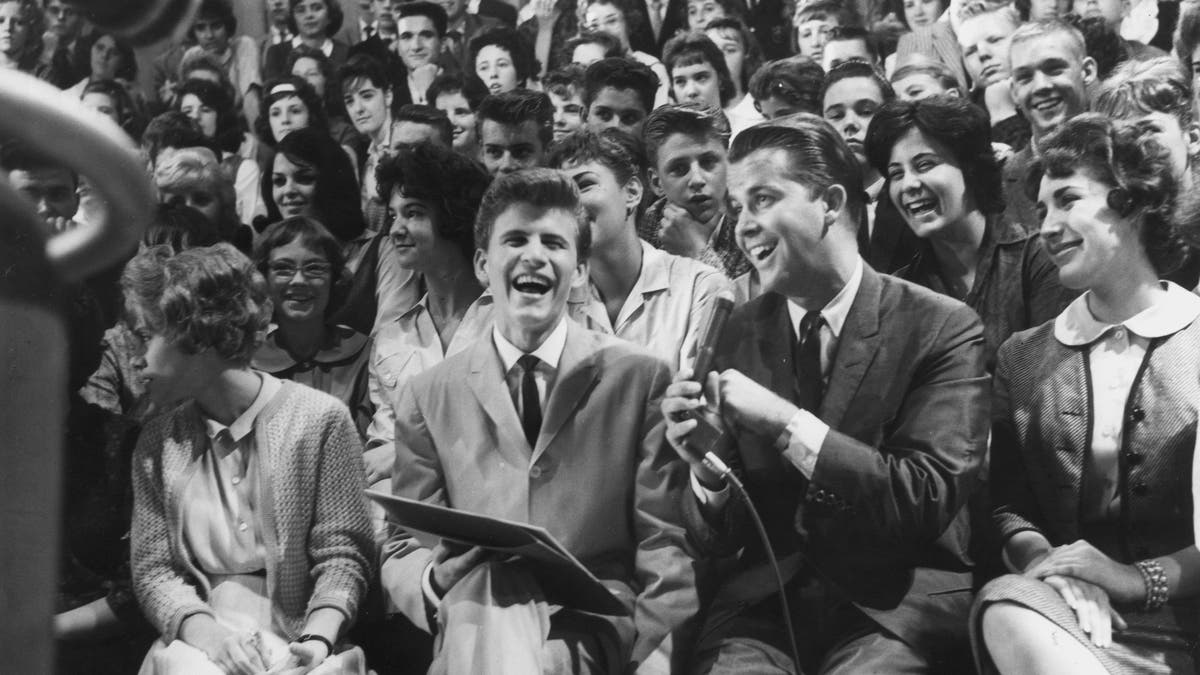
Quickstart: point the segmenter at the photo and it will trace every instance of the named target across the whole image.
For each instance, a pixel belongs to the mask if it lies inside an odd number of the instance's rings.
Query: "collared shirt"
[[[881,192],[886,180],[882,177],[864,189],[869,201],[865,206],[868,220],[868,240],[874,233],[874,229],[876,213],[876,206],[881,195]]]
[[[1162,282],[1166,292],[1151,306],[1120,324],[1107,324],[1096,319],[1088,307],[1089,291],[1076,299],[1054,321],[1054,337],[1066,346],[1085,347],[1090,375],[1090,394],[1093,424],[1089,460],[1085,468],[1084,491],[1081,504],[1085,518],[1092,520],[1114,518],[1120,511],[1119,480],[1119,455],[1122,443],[1126,408],[1133,384],[1152,340],[1169,336],[1191,324],[1200,314],[1200,298],[1170,282]]]
[[[197,461],[199,466],[191,475],[184,489],[183,508],[183,532],[190,552],[199,568],[211,574],[232,574],[255,573],[265,569],[267,553],[262,530],[261,469],[253,431],[256,419],[282,387],[279,380],[265,373],[258,373],[262,385],[251,405],[228,426],[211,419],[203,420],[209,444]]]
[[[539,403],[544,411],[548,396],[558,369],[560,359],[565,346],[567,331],[566,317],[564,316],[539,347],[530,353],[539,360],[534,375],[539,397]],[[501,333],[498,327],[493,326],[493,341],[504,368],[506,382],[520,418],[524,413],[521,403],[520,388],[524,373],[517,363],[525,353],[510,342]]]
[[[829,431],[829,426],[818,418],[814,411],[799,409],[789,422],[777,441],[784,457],[794,465],[807,478],[812,478],[821,448]],[[822,322],[819,334],[821,346],[821,365],[823,382],[827,385],[832,371],[833,361],[842,331],[862,281],[865,263],[859,258],[850,277],[845,285],[820,311]],[[718,509],[729,496],[728,486],[717,492],[705,489],[692,473],[692,488],[702,503]],[[787,303],[787,310],[795,335],[801,335],[799,324],[808,310],[789,299]]]
[[[578,304],[571,304],[571,317],[589,329],[613,335],[645,347],[668,363],[673,371],[690,364],[695,354],[697,334],[715,298],[722,292],[731,292],[731,285],[719,271],[700,262],[656,249],[645,241],[640,241],[643,257],[638,276],[618,314],[615,323],[611,322],[602,297],[593,283],[573,295],[581,295]]]
[[[286,42],[291,41],[293,37],[289,30],[273,25],[268,28],[267,45],[274,45]]]
[[[366,160],[361,183],[361,193],[362,207],[365,214],[374,204],[382,204],[378,194],[378,186],[376,176],[376,171],[382,159],[391,152],[393,132],[393,122],[392,115],[388,114],[383,124],[384,136],[381,140],[372,140],[368,148]],[[373,227],[381,225],[380,223],[372,223],[368,218],[368,224]],[[390,227],[390,223],[383,223],[383,229]]]
[[[320,51],[325,54],[326,57],[331,57],[334,49],[334,43],[331,38],[327,37],[320,46]],[[303,45],[304,43],[301,36],[297,35],[291,39],[291,45],[293,49],[297,48]]]
[[[412,103],[422,105],[426,104],[427,90],[417,87],[410,71],[406,76],[406,81]],[[443,74],[444,70],[439,67],[437,73],[439,75]]]

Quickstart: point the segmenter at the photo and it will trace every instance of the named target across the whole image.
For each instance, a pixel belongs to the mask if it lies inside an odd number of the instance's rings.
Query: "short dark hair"
[[[1180,10],[1180,14],[1174,37],[1174,47],[1176,57],[1181,60],[1181,64],[1187,72],[1192,72],[1192,55],[1200,44],[1200,6],[1192,3],[1182,3]]]
[[[864,27],[856,25],[851,25],[847,26],[838,26],[831,28],[828,37],[828,42],[841,41],[861,40],[867,48],[868,53],[872,60],[877,62],[880,56],[878,47],[875,36]]]
[[[279,141],[275,157],[284,156],[290,161],[314,168],[318,173],[313,198],[313,209],[319,219],[340,241],[348,242],[361,235],[367,226],[362,212],[360,189],[350,160],[343,148],[327,134],[310,128],[295,130]],[[272,171],[263,171],[262,193],[267,209],[267,223],[282,219],[273,197]]]
[[[794,22],[798,22],[833,18],[837,20],[839,26],[861,25],[861,20],[854,9],[844,6],[836,0],[820,0],[802,6],[795,11]]]
[[[866,197],[858,161],[840,134],[823,118],[807,113],[797,113],[786,118],[753,126],[739,133],[730,147],[730,164],[739,162],[755,151],[776,149],[785,151],[789,157],[789,174],[792,179],[806,186],[814,194],[820,194],[836,183],[846,190],[847,210],[855,227],[860,225],[865,214]]]
[[[1042,177],[1062,178],[1084,171],[1096,179],[1124,192],[1132,209],[1122,217],[1131,217],[1151,263],[1160,275],[1174,271],[1183,260],[1186,249],[1175,226],[1175,209],[1179,195],[1177,182],[1170,167],[1170,151],[1156,141],[1152,131],[1139,125],[1117,125],[1100,113],[1083,113],[1066,121],[1038,143],[1040,154],[1024,187],[1027,194],[1035,200]]]
[[[583,100],[585,107],[589,107],[601,90],[606,87],[621,90],[632,90],[637,94],[647,113],[653,110],[656,94],[660,83],[657,76],[646,65],[627,57],[606,58],[589,65],[585,71]]]
[[[211,142],[224,152],[235,152],[244,140],[243,135],[244,124],[235,108],[233,99],[228,89],[207,80],[191,79],[182,83],[177,90],[177,106],[181,107],[186,96],[193,95],[205,105],[213,108],[216,113],[216,132]]]
[[[222,239],[216,225],[200,212],[193,208],[182,204],[160,203],[156,206],[155,214],[141,240],[143,247],[166,246],[176,253],[185,249],[216,244]]]
[[[270,106],[279,100],[292,97],[299,98],[307,109],[309,118],[308,126],[328,133],[329,127],[328,120],[323,102],[309,83],[301,78],[291,75],[267,82],[263,92],[262,111],[255,123],[255,131],[260,140],[272,147],[278,142],[270,126],[269,113]]]
[[[471,261],[475,247],[474,224],[484,194],[492,179],[483,166],[477,162],[447,148],[428,143],[422,143],[383,159],[376,174],[380,200],[389,203],[393,191],[399,189],[407,197],[428,202],[438,210],[438,216],[435,220],[436,235],[457,244],[466,261]]]
[[[884,102],[891,100],[896,97],[892,86],[875,66],[864,61],[854,59],[837,64],[826,73],[822,86],[821,93],[822,109],[825,95],[834,84],[846,79],[865,78],[874,81],[880,92]]]
[[[869,123],[865,144],[868,163],[883,176],[887,176],[891,153],[896,142],[910,130],[915,129],[946,147],[953,155],[963,174],[965,184],[973,196],[975,205],[984,214],[1002,213],[1005,207],[1002,173],[991,144],[991,130],[987,112],[961,98],[938,95],[916,101],[894,100],[884,104]]]
[[[430,19],[439,38],[444,38],[447,32],[448,16],[444,8],[439,4],[425,0],[411,0],[394,5],[396,13],[394,18],[398,21],[402,18],[416,16],[424,16]]]
[[[141,114],[141,110],[127,87],[116,80],[103,79],[99,80],[91,80],[85,85],[80,97],[81,99],[88,94],[96,93],[107,95],[113,102],[117,108],[117,113],[120,127],[135,138],[141,135],[141,129],[145,122]]]
[[[667,70],[669,78],[673,78],[674,71],[677,67],[701,64],[705,63],[712,67],[717,76],[719,93],[722,105],[728,105],[735,93],[735,87],[722,52],[708,36],[699,30],[675,36],[667,42],[663,49],[663,63]]]
[[[185,250],[173,255],[167,246],[149,248],[135,256],[124,269],[121,283],[128,315],[142,318],[154,333],[160,334],[186,354],[194,354],[209,350],[225,360],[243,366],[247,364],[264,339],[272,308],[264,279],[249,259],[229,243],[220,243],[212,246]]]
[[[915,54],[902,62],[898,63],[890,78],[890,83],[894,84],[906,78],[916,75],[926,75],[934,79],[945,89],[957,91],[960,95],[966,95],[961,83],[950,68],[943,61],[918,54]]]
[[[587,260],[590,251],[591,233],[589,222],[578,189],[573,181],[560,171],[541,168],[532,168],[498,176],[483,196],[475,225],[475,244],[477,249],[486,250],[496,221],[502,214],[514,205],[522,204],[546,211],[554,209],[564,210],[573,215],[577,226],[577,236],[576,240],[579,263]]]
[[[194,120],[178,110],[171,110],[154,117],[148,124],[141,137],[141,142],[152,164],[156,162],[157,156],[163,149],[170,148],[202,147],[217,151],[212,141],[205,137]]]
[[[586,69],[580,64],[570,63],[550,72],[543,78],[542,82],[544,91],[563,98],[569,98],[571,94],[570,90],[574,89],[582,100],[584,85],[584,80]]]
[[[614,36],[601,31],[584,30],[574,37],[567,41],[565,49],[566,54],[573,58],[575,49],[581,45],[598,44],[603,50],[605,58],[622,56],[621,42]]]
[[[723,146],[728,146],[731,134],[729,122],[722,111],[696,102],[688,102],[679,104],[668,104],[655,109],[646,120],[643,129],[643,139],[645,143],[648,158],[652,166],[657,166],[659,150],[671,136],[681,134],[691,137],[718,141]]]
[[[342,26],[344,19],[344,14],[342,9],[338,0],[323,0],[326,6],[329,17],[329,23],[326,29],[326,36],[331,37],[338,33]],[[289,6],[286,20],[288,29],[293,34],[298,34],[299,32],[294,15],[297,5],[304,0],[289,0]]]
[[[288,57],[286,74],[291,74],[297,61],[306,58],[314,60],[326,81],[323,103],[327,116],[334,116],[344,114],[343,94],[338,74],[331,59],[319,49],[302,44],[290,50]]]
[[[481,103],[476,112],[477,126],[477,134],[480,134],[484,120],[491,120],[501,124],[515,126],[527,121],[533,121],[537,124],[539,139],[543,147],[548,147],[553,137],[553,105],[546,93],[522,89],[517,89],[512,91],[487,96]]]
[[[744,89],[748,88],[748,84],[755,74],[763,64],[763,55],[761,47],[753,32],[748,28],[742,20],[731,15],[714,19],[704,27],[704,31],[722,31],[736,34],[742,45],[744,55],[742,71],[737,74]]]
[[[273,250],[297,241],[311,250],[320,253],[331,267],[330,285],[332,293],[324,312],[326,318],[342,309],[342,296],[349,277],[342,245],[326,227],[316,220],[305,216],[292,216],[272,224],[265,229],[254,245],[254,262],[259,272],[265,276],[269,274],[270,257]]]
[[[97,32],[82,37],[82,42],[88,53],[99,39],[106,36],[111,38],[120,57],[121,64],[114,74],[116,78],[132,82],[136,81],[139,72],[137,56],[132,45],[122,38],[113,33]]]
[[[13,138],[0,143],[0,169],[7,173],[19,170],[25,171],[60,170],[67,172],[77,184],[78,176],[74,170],[50,159],[42,153],[38,152],[29,144],[22,140]]]
[[[428,105],[416,104],[405,104],[399,108],[393,118],[393,123],[405,121],[428,126],[433,128],[445,146],[450,147],[453,137],[453,128],[447,115],[442,111]]]
[[[551,147],[546,164],[552,168],[561,169],[565,166],[595,162],[608,168],[619,184],[623,185],[637,175],[634,160],[621,144],[585,127],[575,131],[558,141]]]
[[[237,21],[230,0],[202,0],[196,14],[196,20],[203,18],[218,20],[231,38],[236,31]],[[193,28],[188,28],[190,34]]]
[[[518,81],[522,86],[539,73],[540,66],[534,54],[534,49],[522,35],[512,28],[501,26],[478,35],[469,41],[469,63],[463,67],[475,73],[475,62],[480,51],[487,46],[494,46],[507,52],[512,60]]]
[[[340,82],[341,90],[339,94],[344,96],[347,88],[359,80],[366,80],[376,87],[383,91],[390,91],[392,83],[384,66],[377,60],[365,54],[359,53],[351,56],[337,71],[337,78]]]
[[[789,58],[768,62],[757,71],[750,80],[748,88],[751,95],[757,102],[777,97],[796,107],[801,111],[819,114],[822,108],[822,99],[821,95],[825,74],[820,64],[810,57],[799,55]]]
[[[436,105],[437,98],[444,94],[461,93],[472,110],[477,110],[480,104],[488,94],[488,88],[473,74],[454,73],[456,74],[445,73],[436,77],[428,89],[426,95],[426,100],[432,105]]]

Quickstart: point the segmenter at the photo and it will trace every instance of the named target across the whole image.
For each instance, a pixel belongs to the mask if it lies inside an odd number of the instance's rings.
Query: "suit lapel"
[[[832,428],[840,428],[847,413],[849,404],[855,397],[869,366],[875,357],[879,346],[879,318],[882,283],[878,273],[865,264],[862,280],[840,335],[829,380],[821,405],[820,418]]]
[[[595,384],[599,373],[596,363],[596,358],[599,348],[594,337],[573,322],[567,321],[568,333],[556,376],[552,385],[541,430],[530,463],[535,463],[553,441],[566,421],[576,410],[580,402]]]
[[[499,452],[514,466],[529,466],[531,450],[525,438],[516,409],[505,381],[505,372],[489,332],[471,345],[469,387],[493,423]]]

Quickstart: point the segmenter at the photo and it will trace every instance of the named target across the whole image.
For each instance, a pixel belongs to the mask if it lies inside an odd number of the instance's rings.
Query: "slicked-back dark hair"
[[[728,146],[731,135],[731,130],[728,120],[722,111],[697,102],[687,102],[678,104],[670,104],[659,107],[646,119],[642,134],[645,143],[647,157],[652,167],[657,167],[659,149],[672,135],[681,134],[691,137],[716,140],[723,146]]]
[[[196,14],[197,19],[204,18],[215,19],[222,24],[231,39],[237,31],[237,21],[230,0],[202,0]],[[192,34],[192,27],[187,31]]]
[[[447,115],[442,111],[429,105],[417,104],[405,104],[399,108],[393,118],[393,124],[398,122],[405,121],[425,125],[433,128],[447,148],[452,144],[453,134],[453,128]]]
[[[586,128],[581,128],[569,134],[551,146],[546,165],[559,170],[568,165],[578,165],[594,162],[606,167],[614,176],[619,185],[624,185],[637,174],[635,161],[628,151],[619,143],[601,134]]]
[[[431,105],[435,105],[438,97],[444,94],[461,93],[466,100],[472,111],[477,110],[482,101],[488,94],[488,89],[479,78],[472,74],[444,74],[437,76],[428,89],[426,95],[426,100]]]
[[[154,117],[148,124],[141,137],[141,143],[152,163],[156,162],[158,154],[164,149],[169,148],[200,147],[207,148],[215,153],[220,151],[209,138],[205,137],[194,120],[178,110],[171,110]]]
[[[735,93],[735,87],[723,54],[719,47],[702,31],[694,31],[678,35],[670,39],[663,48],[663,64],[667,70],[669,78],[673,78],[675,68],[706,63],[711,66],[717,75],[719,96],[722,106],[728,105]]]
[[[896,96],[893,87],[876,67],[864,61],[856,59],[852,59],[838,64],[832,68],[826,73],[821,92],[822,108],[825,95],[834,84],[847,79],[864,78],[872,80],[879,89],[884,102],[892,100]]]
[[[822,107],[822,91],[825,73],[821,65],[810,57],[799,55],[766,63],[751,77],[748,87],[750,95],[757,101],[778,97],[805,112],[820,114]]]
[[[585,108],[589,108],[599,92],[606,87],[618,90],[633,90],[641,100],[648,115],[654,108],[655,97],[660,83],[657,76],[646,65],[627,57],[612,57],[600,60],[588,66],[584,76],[584,91],[583,100]]]
[[[893,147],[909,130],[917,129],[929,139],[936,140],[952,153],[964,176],[964,182],[973,197],[975,206],[984,214],[1001,213],[1005,208],[1002,173],[991,144],[990,123],[986,111],[964,99],[943,95],[937,95],[916,101],[894,100],[884,104],[875,114],[868,127],[865,141],[867,160],[883,177],[888,175],[887,169]]]
[[[1169,150],[1157,142],[1152,131],[1144,126],[1115,124],[1101,113],[1084,113],[1068,120],[1038,143],[1040,154],[1024,186],[1027,195],[1036,201],[1042,177],[1063,178],[1081,172],[1124,192],[1129,206],[1129,213],[1122,216],[1131,219],[1151,263],[1160,276],[1174,271],[1182,261],[1186,250],[1175,224],[1179,185],[1173,175]]]
[[[858,161],[840,134],[823,118],[807,113],[799,113],[777,120],[753,126],[741,132],[734,140],[730,149],[730,164],[737,163],[756,151],[777,149],[786,152],[789,158],[789,177],[807,187],[815,197],[835,184],[843,186],[846,192],[846,208],[854,227],[858,228],[864,216],[867,200]]]
[[[527,121],[533,121],[537,124],[539,139],[543,148],[548,148],[553,138],[553,105],[546,93],[524,89],[517,89],[511,91],[487,96],[476,111],[477,137],[482,138],[481,130],[484,120],[491,120],[501,124],[515,126]]]
[[[582,100],[586,68],[579,64],[571,63],[550,72],[542,79],[543,90],[564,98],[570,98],[570,89],[574,89]]]
[[[425,0],[412,0],[394,5],[396,12],[395,19],[398,21],[403,18],[415,16],[424,16],[430,19],[439,38],[444,38],[446,34],[448,25],[448,17],[444,8],[439,4]]]
[[[432,205],[438,212],[434,222],[437,235],[456,244],[467,263],[472,260],[475,247],[474,224],[483,196],[492,179],[481,164],[447,148],[425,142],[403,150],[383,160],[377,171],[378,195],[385,204],[389,202],[393,191],[399,189],[405,197],[422,200]]]
[[[487,250],[495,222],[508,209],[517,205],[526,205],[542,211],[561,210],[573,214],[577,228],[576,242],[579,262],[586,261],[590,252],[591,242],[590,226],[578,189],[573,181],[560,171],[541,168],[534,168],[501,175],[496,178],[483,197],[475,225],[475,244],[477,249]]]
[[[475,62],[480,51],[487,46],[494,46],[508,52],[516,72],[519,86],[523,86],[540,71],[540,66],[534,54],[534,49],[522,35],[512,28],[501,26],[481,34],[472,39],[469,44],[469,62],[463,67],[471,72],[475,72]]]
[[[384,66],[377,60],[365,54],[359,54],[351,55],[346,63],[339,68],[337,75],[341,89],[338,93],[341,98],[345,96],[345,88],[360,80],[366,80],[382,91],[387,91],[391,89],[392,83]]]
[[[327,10],[329,18],[329,22],[325,32],[327,37],[331,37],[338,33],[342,26],[344,19],[344,14],[340,4],[339,0],[324,0]],[[303,0],[289,0],[289,5],[286,20],[289,31],[294,35],[299,34],[298,26],[294,16],[296,7]]]

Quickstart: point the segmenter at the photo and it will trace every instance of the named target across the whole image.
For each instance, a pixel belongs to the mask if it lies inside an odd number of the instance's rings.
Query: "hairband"
[[[283,93],[290,93],[294,94],[298,91],[293,83],[280,83],[271,89],[270,94],[272,96]]]

